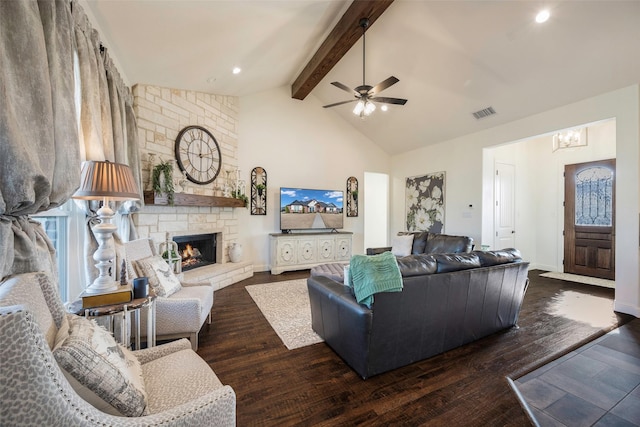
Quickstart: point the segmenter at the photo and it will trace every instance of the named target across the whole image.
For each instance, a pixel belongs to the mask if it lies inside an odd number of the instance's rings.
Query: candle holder
[[[231,170],[227,170],[225,171],[226,177],[223,189],[223,196],[226,197],[231,197],[232,193],[231,183],[230,178]]]

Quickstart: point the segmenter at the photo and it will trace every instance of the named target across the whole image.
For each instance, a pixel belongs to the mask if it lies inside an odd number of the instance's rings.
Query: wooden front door
[[[564,272],[569,273],[614,280],[615,276],[615,159],[569,165],[565,165]]]

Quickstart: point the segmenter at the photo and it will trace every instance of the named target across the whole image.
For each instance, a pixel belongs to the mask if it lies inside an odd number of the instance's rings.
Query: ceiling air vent
[[[479,120],[480,119],[496,114],[496,112],[491,106],[472,113],[475,118]]]

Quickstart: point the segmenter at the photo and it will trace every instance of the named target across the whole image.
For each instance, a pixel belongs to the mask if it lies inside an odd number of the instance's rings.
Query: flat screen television
[[[292,230],[303,230],[324,229],[335,230],[343,228],[343,203],[344,195],[343,191],[335,190],[323,190],[281,187],[280,192],[280,227],[283,232],[288,232]]]

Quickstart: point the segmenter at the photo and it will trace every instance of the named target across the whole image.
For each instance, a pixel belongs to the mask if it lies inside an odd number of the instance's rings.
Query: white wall
[[[326,189],[346,190],[347,177],[356,176],[363,194],[364,172],[389,173],[389,156],[378,147],[331,111],[322,108],[322,104],[312,95],[301,101],[290,98],[290,87],[286,86],[240,98],[239,143],[238,159],[243,176],[247,176],[254,167],[261,166],[267,171],[267,216],[252,216],[247,208],[240,213],[240,240],[244,247],[245,259],[252,259],[255,271],[267,270],[269,262],[269,246],[268,233],[280,233],[279,218],[279,190],[280,186]],[[353,253],[364,253],[363,232],[364,200],[359,200],[360,215],[356,217],[344,217],[344,230],[353,232]]]
[[[392,179],[391,194],[391,234],[404,228],[404,177],[442,170],[446,171],[446,200],[445,229],[448,234],[468,234],[477,242],[484,242],[482,237],[487,231],[486,226],[492,227],[492,216],[483,223],[483,198],[489,190],[483,186],[484,161],[481,151],[485,148],[521,140],[578,125],[612,118],[616,119],[617,194],[616,211],[616,224],[618,232],[616,238],[616,310],[640,317],[640,252],[638,243],[639,229],[640,196],[638,184],[640,180],[640,93],[638,85],[627,87],[503,125],[392,157],[391,170]],[[539,163],[538,167],[556,173],[557,167]],[[536,255],[533,251],[531,261],[536,262]]]
[[[519,142],[485,150],[485,165],[491,169],[483,174],[489,182],[484,184],[488,187],[492,186],[494,173],[491,165],[497,162],[504,162],[514,164],[516,168],[516,245],[525,258],[532,261],[531,268],[555,271],[563,271],[562,263],[564,246],[562,231],[564,227],[564,185],[563,174],[565,165],[612,158],[616,157],[616,120],[608,120],[587,126],[588,146],[552,151],[552,134],[537,137]],[[485,190],[484,206],[488,206],[490,210],[485,210],[485,218],[492,218],[493,194]],[[491,221],[487,221],[485,238],[489,238],[495,234]]]

